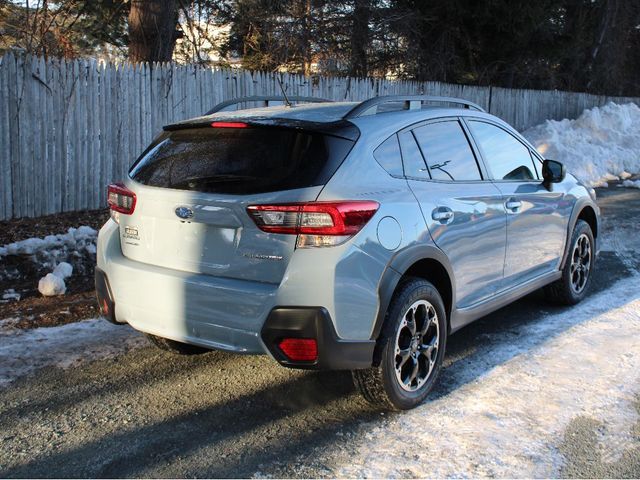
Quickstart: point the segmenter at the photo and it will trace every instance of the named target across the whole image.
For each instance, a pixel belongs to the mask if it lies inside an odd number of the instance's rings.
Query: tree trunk
[[[311,0],[304,0],[303,5],[303,36],[302,40],[303,44],[302,50],[303,66],[303,72],[305,76],[310,76],[312,72],[312,66],[313,58],[311,46],[312,26],[312,4]]]
[[[129,60],[133,62],[164,62],[171,61],[177,35],[178,12],[175,0],[131,0],[129,19]]]
[[[369,24],[371,12],[371,0],[355,0],[353,15],[351,42],[351,55],[350,76],[363,77],[367,76],[368,72],[367,49],[369,45]]]

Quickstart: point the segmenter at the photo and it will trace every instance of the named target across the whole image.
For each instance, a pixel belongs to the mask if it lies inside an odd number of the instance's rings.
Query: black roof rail
[[[481,112],[486,112],[483,108],[472,102],[462,99],[451,97],[420,95],[389,95],[374,97],[362,102],[357,105],[344,116],[345,119],[357,118],[363,116],[375,114],[379,105],[391,102],[405,102],[406,109],[408,110],[421,108],[422,102],[447,103],[451,103],[463,105],[467,109],[472,108]]]
[[[332,102],[332,100],[324,99],[315,97],[299,96],[287,96],[287,99],[283,96],[249,96],[245,97],[241,97],[223,102],[216,105],[204,115],[208,115],[222,111],[231,106],[243,103],[256,102],[262,102],[264,107],[268,107],[270,102],[281,102],[282,104],[286,104],[288,99],[291,102],[316,103],[321,103]]]

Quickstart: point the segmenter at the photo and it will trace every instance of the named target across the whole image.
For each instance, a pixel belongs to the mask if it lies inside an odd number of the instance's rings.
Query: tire
[[[183,343],[149,334],[145,334],[149,341],[162,350],[182,355],[194,355],[206,353],[212,350],[206,348],[194,345]]]
[[[356,387],[367,401],[375,406],[390,410],[407,410],[415,407],[423,402],[434,385],[442,365],[446,347],[447,331],[446,313],[441,296],[432,284],[422,279],[410,277],[401,281],[388,308],[383,327],[376,349],[376,365],[369,369],[352,371],[352,376]],[[418,366],[417,376],[415,369],[416,362]]]
[[[595,262],[595,243],[592,231],[588,223],[579,219],[576,224],[568,246],[567,258],[562,271],[562,278],[543,288],[546,296],[553,303],[564,305],[574,305],[581,301],[587,294],[593,277]]]

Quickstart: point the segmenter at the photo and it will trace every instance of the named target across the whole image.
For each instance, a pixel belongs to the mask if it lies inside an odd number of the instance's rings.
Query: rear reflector
[[[377,211],[379,207],[379,203],[372,201],[342,201],[340,202],[316,202],[273,205],[253,205],[248,207],[247,211],[261,230],[272,233],[291,234],[299,235],[304,234],[324,236],[339,236],[348,237],[358,233]]]
[[[136,194],[127,188],[122,184],[117,183],[109,185],[107,191],[107,198],[109,207],[111,211],[126,215],[130,215],[134,212],[136,204]]]
[[[214,122],[210,125],[214,128],[249,128],[249,125],[243,122],[230,122],[216,121],[218,122]]]
[[[110,315],[110,311],[109,306],[106,299],[103,299],[102,301],[101,308],[101,312],[104,316],[108,316]]]
[[[278,346],[288,359],[294,361],[314,361],[318,358],[317,342],[315,339],[295,338],[286,338],[281,340]]]

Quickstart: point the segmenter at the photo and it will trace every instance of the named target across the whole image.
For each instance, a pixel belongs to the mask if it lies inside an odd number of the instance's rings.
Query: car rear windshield
[[[250,126],[246,128],[192,128],[164,132],[138,160],[130,171],[131,178],[145,185],[175,189],[224,194],[252,194],[300,188],[325,184],[340,165],[353,145],[353,141],[325,134],[284,128]]]

